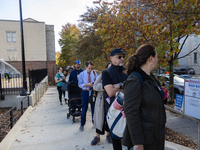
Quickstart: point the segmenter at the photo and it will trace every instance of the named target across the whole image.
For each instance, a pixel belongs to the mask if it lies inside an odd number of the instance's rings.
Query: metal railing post
[[[12,129],[13,125],[13,109],[11,109],[10,114],[10,126]]]
[[[29,94],[27,98],[28,100],[28,108],[30,105],[29,98]]]
[[[197,150],[200,150],[200,123],[198,121],[198,137],[197,146]]]
[[[32,89],[31,86],[31,80],[30,73],[30,69],[28,69],[29,81],[29,93],[31,94]]]
[[[23,115],[23,99],[21,102],[21,115]]]
[[[1,94],[0,100],[3,100],[2,89],[1,76],[1,72],[0,74],[0,96]]]

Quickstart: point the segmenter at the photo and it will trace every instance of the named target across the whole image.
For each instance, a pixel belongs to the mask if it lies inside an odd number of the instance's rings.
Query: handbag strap
[[[96,80],[95,71],[93,69],[94,78],[94,82]]]
[[[143,81],[141,76],[138,72],[134,72],[130,74],[128,78],[128,80],[131,76],[135,75],[139,77],[141,88],[142,88]]]
[[[143,81],[141,75],[139,73],[135,72],[134,72],[130,74],[127,80],[132,76],[135,75],[139,77],[141,88],[142,88]],[[121,87],[117,95],[115,96],[118,97],[122,89]]]

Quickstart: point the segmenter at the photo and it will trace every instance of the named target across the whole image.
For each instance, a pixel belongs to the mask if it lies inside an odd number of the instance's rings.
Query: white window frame
[[[16,40],[16,32],[15,31],[6,31],[6,39],[8,43],[16,43],[18,41]],[[9,35],[10,34],[10,35]],[[10,37],[9,37],[10,36]]]
[[[17,49],[7,49],[7,52],[8,61],[17,61]],[[11,52],[12,56],[11,55],[11,59],[10,59],[8,51],[9,52]],[[14,57],[14,53],[12,52],[16,52],[16,60]]]

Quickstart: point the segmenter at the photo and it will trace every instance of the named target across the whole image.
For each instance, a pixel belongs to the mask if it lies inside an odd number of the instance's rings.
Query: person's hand
[[[92,86],[93,85],[90,81],[88,84],[88,86]]]
[[[134,145],[134,149],[132,150],[144,150],[144,149],[143,145]]]
[[[60,81],[61,82],[64,80],[61,78]]]

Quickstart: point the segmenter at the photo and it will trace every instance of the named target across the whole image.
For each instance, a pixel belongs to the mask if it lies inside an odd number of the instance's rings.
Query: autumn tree
[[[78,47],[78,51],[77,51],[80,56],[80,59],[84,62],[89,61],[93,61],[95,65],[95,68],[99,70],[103,70],[105,67],[105,65],[109,60],[106,54],[103,50],[104,44],[100,35],[95,34],[94,22],[95,24],[97,20],[99,15],[106,14],[106,13],[108,10],[107,6],[101,7],[102,6],[96,7],[98,6],[94,7],[87,7],[87,11],[83,14],[80,17],[79,24],[79,28],[81,32],[78,43],[77,42]]]
[[[59,39],[59,43],[61,47],[61,53],[59,59],[59,60],[64,62],[65,65],[70,65],[74,63],[76,59],[79,59],[79,55],[77,53],[78,46],[77,45],[78,40],[79,42],[79,37],[80,33],[81,33],[79,29],[76,25],[68,23],[66,23],[63,27],[62,25],[62,30],[59,34],[61,38]]]
[[[65,68],[66,67],[66,63],[60,59],[61,52],[60,54],[60,52],[56,52],[56,64],[59,69],[60,67]]]
[[[170,85],[173,85],[173,67],[178,63],[179,55],[184,46],[185,43],[191,33],[198,35],[199,33],[200,6],[200,1],[196,0],[170,0],[172,1],[164,0],[117,0],[113,3],[108,5],[112,10],[104,16],[99,16],[97,23],[95,25],[98,29],[97,34],[101,35],[103,40],[105,43],[104,47],[107,53],[109,53],[113,47],[121,47],[129,53],[129,55],[134,53],[138,46],[145,43],[149,43],[155,46],[158,53],[159,61],[159,66],[164,67],[169,66],[170,78]],[[172,98],[174,94],[173,86],[171,86],[170,92]],[[199,45],[191,51],[191,52],[197,49]],[[100,3],[104,3],[101,0]]]

